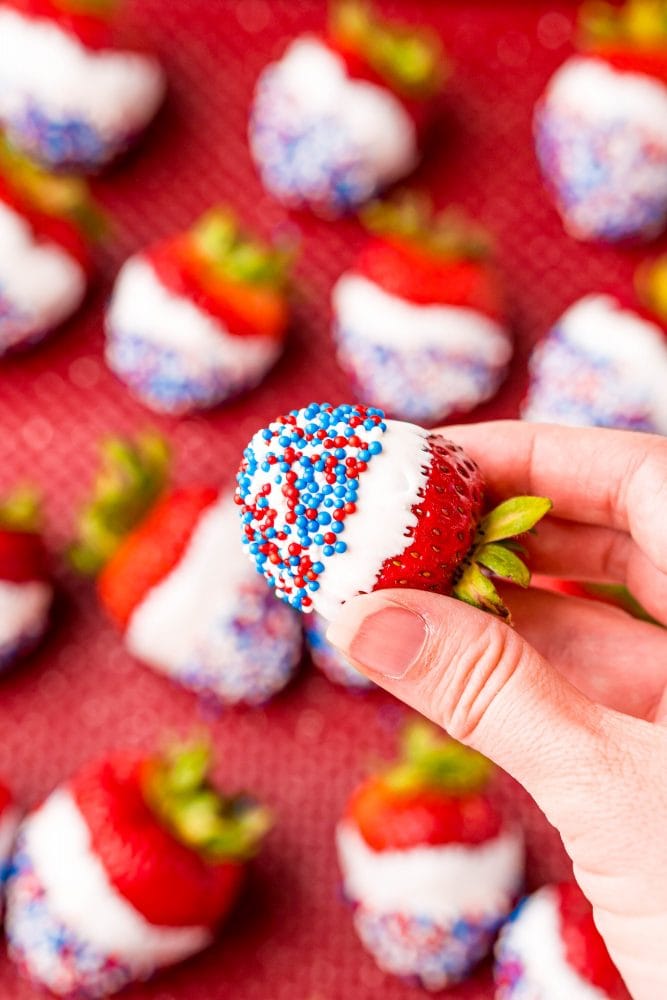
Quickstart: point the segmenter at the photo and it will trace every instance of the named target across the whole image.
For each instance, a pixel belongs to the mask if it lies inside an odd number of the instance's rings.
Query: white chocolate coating
[[[558,69],[549,82],[545,95],[551,106],[565,105],[571,108],[578,114],[597,120],[626,118],[649,129],[667,142],[667,86],[658,79],[645,74],[617,69],[601,59],[584,56],[573,56]]]
[[[48,583],[40,581],[16,582],[0,581],[0,653],[4,647],[11,648],[17,641],[28,640],[41,634],[46,624],[53,595],[52,587]]]
[[[265,336],[234,335],[227,331],[221,321],[204,312],[193,302],[172,292],[163,285],[147,259],[138,254],[126,261],[119,273],[107,316],[107,329],[109,336],[128,334],[142,338],[162,349],[174,351],[188,360],[188,367],[193,370],[218,371],[225,374],[231,383],[251,384],[260,380],[279,355],[282,346],[275,339]]]
[[[0,353],[5,350],[57,326],[76,310],[82,302],[86,289],[86,275],[80,264],[61,247],[51,241],[36,241],[31,227],[23,217],[0,199],[0,298],[7,300],[15,317],[0,318]]]
[[[56,121],[79,118],[93,125],[103,136],[114,137],[119,134],[131,134],[142,129],[154,114],[164,95],[165,79],[158,62],[146,54],[107,50],[89,51],[77,38],[46,18],[33,19],[9,8],[1,7],[0,15],[0,118],[10,120],[35,104],[49,117]]]
[[[497,951],[516,955],[524,969],[524,977],[518,997],[528,1000],[608,1000],[607,994],[582,978],[576,970],[568,963],[560,931],[560,918],[557,893],[552,887],[546,885],[533,894],[523,905],[518,915],[502,931]]]
[[[359,188],[355,195],[357,201],[410,172],[418,161],[418,140],[415,124],[401,103],[389,89],[368,81],[350,78],[343,59],[314,37],[305,35],[293,41],[279,61],[269,65],[258,79],[254,113],[257,120],[276,119],[271,126],[297,136],[323,122],[337,131],[343,148],[329,151],[333,158],[330,167],[335,170],[338,158],[356,162],[355,183]],[[276,153],[271,147],[264,149],[261,132],[251,127],[251,146],[255,157],[259,164]],[[296,194],[309,194],[297,189]]]
[[[134,970],[137,977],[148,974],[157,967],[177,962],[206,947],[211,939],[211,932],[206,927],[161,927],[149,923],[111,884],[103,866],[91,849],[89,829],[69,790],[64,787],[53,792],[39,808],[28,816],[22,827],[26,849],[32,860],[38,878],[45,890],[49,907],[58,919],[82,939],[105,954],[114,955]]]
[[[464,914],[491,914],[507,912],[522,883],[524,860],[523,839],[518,829],[506,829],[497,837],[481,845],[448,844],[439,846],[423,846],[402,850],[376,851],[368,845],[354,824],[348,820],[340,823],[337,830],[337,847],[346,893],[353,900],[372,910],[449,922]]]

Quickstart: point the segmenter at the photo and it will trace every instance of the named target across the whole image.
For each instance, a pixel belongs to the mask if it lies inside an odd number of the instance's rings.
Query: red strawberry
[[[485,791],[491,771],[489,761],[451,740],[440,738],[434,728],[425,723],[415,723],[406,731],[402,756],[399,762],[387,770],[370,778],[355,791],[346,808],[346,818],[354,823],[366,842],[376,851],[407,849],[421,845],[461,844],[476,845],[496,837],[502,826],[502,818],[497,806]]]
[[[153,925],[164,926],[214,926],[226,915],[236,899],[241,884],[245,860],[253,851],[266,828],[267,816],[263,809],[250,808],[244,799],[224,799],[205,782],[207,754],[199,748],[193,748],[167,762],[133,753],[119,754],[85,768],[71,783],[71,791],[90,832],[92,848],[118,892]]]
[[[34,581],[48,581],[50,576],[46,551],[43,541],[37,529],[39,516],[38,502],[34,494],[28,490],[19,490],[0,506],[0,580],[15,583],[26,583]]]
[[[7,889],[6,929],[10,954],[24,973],[59,996],[99,997],[112,995],[134,980],[145,980],[157,970],[191,956],[209,945],[217,925],[227,916],[239,893],[247,861],[255,854],[271,822],[267,811],[244,796],[225,797],[208,781],[209,753],[205,746],[193,745],[162,756],[121,751],[82,769],[73,779],[53,792],[22,824]],[[62,849],[54,861],[53,843],[61,843]]]
[[[146,253],[162,284],[171,291],[192,301],[200,308],[222,322],[229,333],[240,335],[263,335],[280,341],[284,335],[289,314],[285,290],[285,259],[283,255],[245,237],[229,214],[220,208],[206,214],[189,232],[152,247]]]
[[[385,561],[377,578],[376,589],[404,586],[418,578],[420,589],[437,591],[451,586],[455,574],[472,546],[482,513],[484,483],[479,470],[462,449],[437,435],[429,435],[428,442],[431,455],[428,481],[424,494],[415,512],[419,519],[412,535],[412,542],[401,554]]]
[[[594,923],[592,907],[577,885],[573,883],[565,883],[555,887],[558,894],[558,901],[561,925],[560,929],[568,963],[579,973],[584,980],[593,984],[614,1000],[618,997],[625,998],[627,994],[619,973],[611,959],[605,944]]]
[[[204,510],[218,499],[219,491],[212,487],[193,487],[174,489],[161,499],[134,531],[129,534],[103,569],[98,580],[98,592],[103,606],[111,618],[121,629],[125,627],[133,611],[155,585],[169,574],[180,559]]]
[[[517,826],[507,824],[486,790],[492,769],[489,761],[451,740],[424,721],[412,724],[406,731],[400,762],[367,781],[353,795],[337,831],[338,854],[346,895],[355,906],[354,921],[359,937],[384,971],[416,978],[429,990],[439,990],[465,977],[490,949],[497,928],[510,912],[523,878],[523,840]]]
[[[313,608],[329,618],[339,604],[358,593],[390,586],[412,587],[447,593],[507,618],[508,614],[486,571],[527,587],[530,576],[509,539],[530,529],[552,506],[545,498],[520,497],[507,501],[482,518],[483,482],[479,470],[459,447],[410,424],[384,420],[382,411],[369,406],[314,404],[279,418],[256,434],[243,456],[236,498],[241,510],[244,539],[259,571],[272,583],[279,595],[299,609]],[[346,578],[334,573],[333,591],[327,589],[329,561],[348,552]],[[346,527],[352,518],[365,519],[365,530],[354,533],[354,550],[348,548]],[[372,473],[379,465],[381,480]],[[403,548],[391,549],[403,538]]]
[[[450,209],[434,214],[429,199],[419,194],[407,192],[391,201],[371,203],[362,213],[362,220],[376,238],[363,249],[353,268],[391,294],[420,305],[441,304],[474,308],[495,319],[500,318],[504,311],[503,297],[497,275],[489,259],[488,236],[455,209]]]
[[[165,491],[168,473],[169,454],[166,442],[156,434],[139,436],[136,443],[122,439],[111,439],[103,445],[103,465],[97,475],[92,499],[81,515],[79,536],[70,553],[74,566],[84,572],[98,574],[98,592],[102,605],[118,627],[124,629],[134,611],[149,591],[172,571],[181,558],[203,513],[219,497],[219,489],[206,486],[192,486]]]

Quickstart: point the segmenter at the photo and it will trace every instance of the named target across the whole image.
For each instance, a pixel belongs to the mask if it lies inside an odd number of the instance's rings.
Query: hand
[[[593,904],[597,925],[635,1000],[656,1000],[667,992],[667,631],[606,605],[531,589],[525,592],[510,588],[503,592],[516,628],[453,599],[411,590],[385,590],[348,601],[329,631],[329,639],[366,675],[443,727],[456,738],[486,754],[523,784],[560,832],[582,889]],[[444,428],[442,434],[463,446],[481,467],[494,499],[529,493],[552,498],[554,512],[528,541],[529,561],[535,573],[626,585],[653,616],[667,625],[667,440],[650,435],[505,422]]]

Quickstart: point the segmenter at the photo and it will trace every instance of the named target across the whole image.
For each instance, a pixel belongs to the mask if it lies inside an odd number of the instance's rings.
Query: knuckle
[[[457,649],[439,649],[433,657],[438,660],[424,675],[425,696],[435,718],[456,738],[466,742],[471,741],[483,720],[487,719],[521,662],[524,647],[521,638],[510,628],[500,621],[491,619],[487,627],[473,640],[460,642]]]

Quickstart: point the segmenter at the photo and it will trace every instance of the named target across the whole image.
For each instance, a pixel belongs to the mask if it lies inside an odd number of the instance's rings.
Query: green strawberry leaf
[[[177,839],[211,861],[244,861],[256,853],[263,838],[272,825],[271,813],[265,808],[243,795],[226,797],[209,783],[210,747],[206,742],[194,742],[187,745],[173,748],[164,756],[152,760],[145,776],[143,789],[146,802],[159,819]]]
[[[481,571],[474,562],[467,565],[452,591],[453,595],[464,602],[483,610],[491,612],[500,617],[509,621],[510,615],[492,581]]]
[[[423,788],[439,788],[453,794],[461,794],[481,790],[488,782],[492,769],[490,761],[478,753],[462,745],[423,719],[418,719],[406,726],[401,742],[403,758],[386,772],[383,779],[385,784],[395,792],[413,792]]]
[[[482,546],[475,554],[475,561],[488,569],[497,577],[511,581],[524,588],[529,586],[531,575],[527,567],[517,555],[502,544],[491,543]]]
[[[540,519],[546,515],[552,508],[552,501],[547,498],[531,496],[518,496],[503,502],[483,518],[479,531],[480,541],[486,543],[503,540],[530,531]]]

